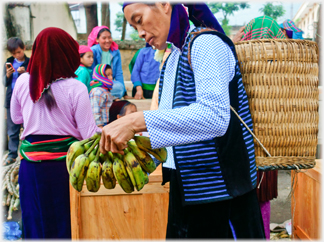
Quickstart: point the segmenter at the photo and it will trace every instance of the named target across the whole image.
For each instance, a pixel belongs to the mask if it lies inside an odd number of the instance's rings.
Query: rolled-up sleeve
[[[191,61],[194,75],[196,90],[196,102],[185,107],[167,110],[158,110],[144,111],[144,115],[145,121],[150,137],[152,148],[157,148],[187,144],[222,136],[225,134],[229,124],[230,116],[229,82],[233,79],[235,70],[235,58],[229,46],[223,42],[220,38],[214,35],[200,35],[193,43],[191,53]]]

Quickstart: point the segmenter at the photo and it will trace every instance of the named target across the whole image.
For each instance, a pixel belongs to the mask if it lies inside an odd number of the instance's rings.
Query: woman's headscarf
[[[98,42],[96,41],[98,34],[101,29],[105,29],[104,28],[109,30],[110,29],[106,26],[98,26],[94,27],[88,37],[88,46],[91,47],[96,44],[98,44]],[[110,50],[113,51],[117,50],[118,49],[118,45],[117,43],[113,41],[110,47]]]
[[[187,3],[182,5],[181,3],[179,4],[172,4],[172,12],[171,17],[170,28],[168,36],[167,41],[173,43],[177,47],[181,49],[183,45],[188,32],[190,27],[189,20],[197,27],[200,26],[211,28],[216,30],[224,34],[225,34],[221,26],[209,8],[205,3],[197,3],[193,4]],[[137,2],[125,2],[123,5],[123,10],[128,5]],[[188,9],[188,14],[184,7],[185,5]]]
[[[110,123],[117,119],[117,115],[121,113],[121,111],[124,107],[125,106],[130,104],[130,102],[126,100],[120,100],[122,101],[117,101],[113,102],[113,103],[110,108],[109,111],[109,123]]]
[[[92,75],[93,80],[89,83],[92,88],[96,87],[100,87],[104,88],[108,90],[112,89],[113,83],[113,81],[109,79],[105,73],[105,72],[107,65],[108,64],[100,64],[96,65],[93,71],[93,77]]]
[[[287,34],[290,32],[291,34],[291,36],[288,35],[288,37],[294,39],[303,39],[302,35],[304,32],[296,26],[294,22],[292,20],[286,19],[281,25],[280,23],[280,27],[284,28],[286,30]]]
[[[32,48],[32,52],[27,71],[30,75],[29,86],[31,98],[35,104],[41,97],[43,92],[50,87],[51,84],[58,79],[70,78],[71,77],[76,77],[75,72],[80,64],[80,56],[78,51],[79,45],[69,34],[60,28],[51,27],[43,30],[39,33],[35,40]]]
[[[244,33],[240,41],[255,39],[286,39],[286,37],[284,33],[276,21],[272,18],[268,16],[261,16],[251,20],[246,26],[244,30]]]

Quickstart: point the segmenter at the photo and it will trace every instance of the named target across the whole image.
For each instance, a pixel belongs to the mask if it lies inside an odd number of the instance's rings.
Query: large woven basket
[[[255,145],[256,162],[259,170],[278,170],[307,169],[315,166],[315,157],[318,138],[319,107],[318,70],[318,64],[319,52],[317,44],[313,41],[301,40],[279,40],[266,39],[260,40],[241,41],[235,44],[237,54],[241,70],[243,83],[248,97],[253,123],[253,131],[257,138],[259,139],[271,156],[270,158],[261,146],[254,139]]]

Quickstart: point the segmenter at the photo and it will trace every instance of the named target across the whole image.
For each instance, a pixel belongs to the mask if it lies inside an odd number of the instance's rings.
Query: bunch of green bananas
[[[149,181],[147,173],[151,173],[156,169],[156,165],[150,155],[152,155],[162,163],[166,161],[167,157],[167,152],[165,148],[155,149],[151,149],[150,138],[143,136],[134,136],[134,140],[128,141],[128,146],[124,151],[124,155],[116,153],[109,152],[105,155],[100,153],[99,142],[101,137],[101,133],[97,133],[92,137],[85,140],[74,142],[69,148],[66,158],[66,163],[69,174],[70,183],[77,191],[81,191],[85,179],[88,191],[93,192],[97,192],[100,187],[101,178],[105,189],[112,189],[116,187],[116,180],[118,183],[126,193],[131,193],[135,190],[140,191]]]

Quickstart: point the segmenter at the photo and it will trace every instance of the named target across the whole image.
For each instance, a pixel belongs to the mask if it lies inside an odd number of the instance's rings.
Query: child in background
[[[91,67],[94,60],[93,59],[93,53],[91,49],[88,46],[82,45],[79,46],[80,61],[81,63],[77,70],[75,72],[76,76],[77,75],[76,79],[80,81],[86,85],[89,93],[91,89],[90,85],[92,73],[92,71]]]
[[[110,92],[113,86],[112,75],[112,69],[110,65],[106,64],[99,64],[94,68],[93,73],[93,79],[90,83],[91,88],[92,88],[89,95],[92,109],[95,120],[97,126],[101,128],[107,124],[109,120],[109,109],[113,102],[113,97]]]
[[[126,100],[122,100],[118,101],[114,101],[109,110],[109,123],[110,123],[122,117],[132,113],[137,112],[137,108],[135,104],[130,102]],[[140,132],[135,135],[141,135],[148,136],[148,132]]]
[[[120,118],[121,117],[131,113],[137,112],[137,108],[135,104],[130,102],[126,100],[122,100],[118,101],[114,101],[109,110],[109,123],[113,122],[115,120]]]
[[[17,78],[23,73],[26,72],[27,67],[29,62],[29,58],[24,54],[25,46],[22,40],[17,37],[13,37],[8,39],[7,46],[8,51],[13,55],[7,59],[4,69],[4,73],[6,73],[4,77],[4,84],[6,88],[7,86],[5,101],[5,107],[7,110],[7,133],[9,138],[8,147],[9,152],[7,157],[3,165],[7,165],[13,163],[16,159],[18,155],[19,136],[21,124],[16,124],[11,120],[10,104],[12,95]]]

